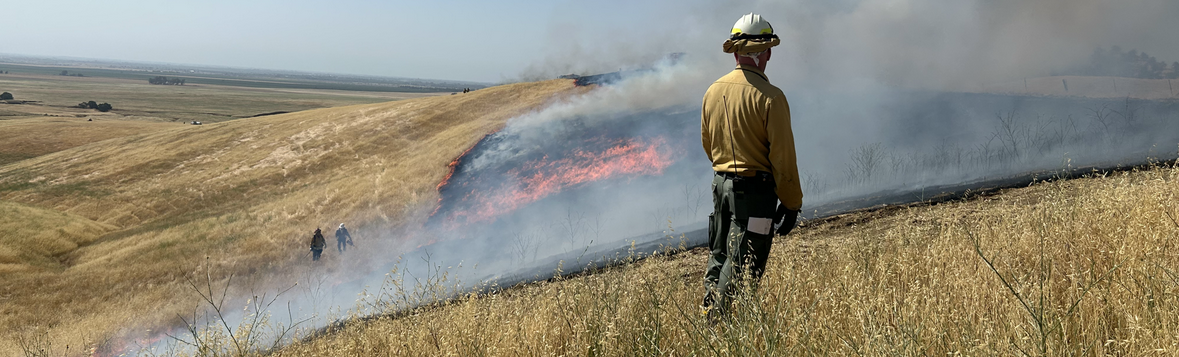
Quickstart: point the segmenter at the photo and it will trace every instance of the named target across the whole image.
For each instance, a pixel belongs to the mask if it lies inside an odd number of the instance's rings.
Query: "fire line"
[[[444,227],[455,228],[467,224],[489,222],[546,197],[583,184],[610,179],[662,174],[664,170],[673,163],[671,150],[663,138],[627,138],[610,141],[602,138],[596,138],[585,142],[591,149],[573,149],[556,158],[548,155],[507,170],[493,179],[501,182],[479,182],[481,177],[474,177],[475,182],[462,182],[458,188],[468,190],[459,199],[441,203],[434,213],[445,212]],[[608,143],[607,148],[595,150],[594,146],[601,147],[603,142]],[[442,205],[447,205],[450,209],[443,209]],[[446,182],[450,186],[456,183]]]

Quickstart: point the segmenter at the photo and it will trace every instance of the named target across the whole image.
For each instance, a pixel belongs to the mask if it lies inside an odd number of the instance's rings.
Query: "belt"
[[[760,181],[773,183],[774,181],[772,174],[762,171],[755,171],[751,174],[728,172],[716,172],[716,175],[737,181],[742,181],[746,180],[753,181]]]

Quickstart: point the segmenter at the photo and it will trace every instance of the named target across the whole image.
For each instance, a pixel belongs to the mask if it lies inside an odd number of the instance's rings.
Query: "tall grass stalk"
[[[1172,241],[1179,236],[1179,221],[1172,202],[1179,201],[1179,167],[1161,164],[1154,169],[1063,181],[1052,181],[973,200],[858,213],[807,222],[794,235],[778,238],[762,283],[742,289],[728,318],[713,326],[700,314],[701,280],[707,252],[701,249],[670,255],[659,255],[617,267],[591,269],[589,273],[464,297],[387,318],[353,322],[321,338],[299,342],[274,353],[283,356],[356,355],[543,355],[588,356],[611,355],[850,355],[883,356],[940,355],[1168,355],[1179,346],[1179,260]]]

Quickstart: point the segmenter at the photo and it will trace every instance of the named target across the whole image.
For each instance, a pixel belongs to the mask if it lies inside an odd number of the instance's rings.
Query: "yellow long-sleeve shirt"
[[[788,101],[782,91],[769,83],[764,73],[753,66],[740,65],[733,71],[710,86],[704,97],[702,105],[701,127],[703,148],[712,163],[714,171],[751,175],[758,170],[773,174],[779,199],[788,209],[799,210],[802,204],[802,195],[797,166],[797,160]]]

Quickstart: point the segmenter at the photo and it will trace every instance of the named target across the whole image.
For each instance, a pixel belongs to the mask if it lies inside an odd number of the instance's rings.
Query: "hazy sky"
[[[1024,66],[1084,59],[1093,47],[1116,44],[1148,52],[1166,61],[1179,61],[1178,0],[954,0],[799,0],[509,1],[245,0],[164,1],[0,0],[0,53],[139,61],[492,82],[543,77],[566,73],[613,70],[673,52],[684,52],[713,61],[726,61],[719,49],[730,25],[743,14],[754,10],[768,17],[785,39],[776,62],[797,61],[796,71],[823,75],[851,73],[889,83],[904,82],[913,74],[941,76],[962,73],[961,66],[976,61],[1013,76],[1043,74],[1045,66]],[[815,66],[840,66],[835,70],[816,71]]]
[[[674,2],[646,1],[410,1],[341,0],[331,1],[282,0],[141,1],[117,0],[99,2],[75,0],[6,1],[0,16],[0,27],[6,35],[0,43],[0,53],[176,63],[461,80],[494,81],[515,77],[561,35],[554,31],[616,32],[626,28],[641,31],[666,22],[659,8]]]

